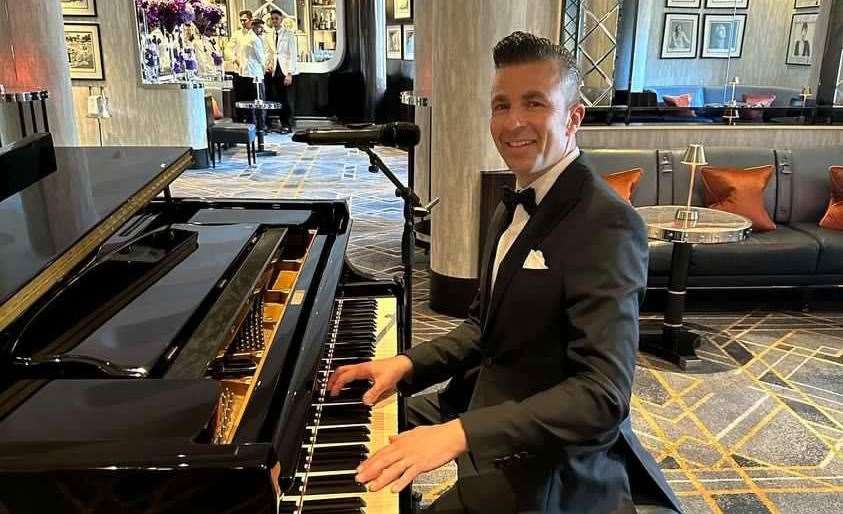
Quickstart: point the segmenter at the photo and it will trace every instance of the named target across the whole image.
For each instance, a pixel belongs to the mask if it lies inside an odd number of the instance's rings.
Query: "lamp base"
[[[696,225],[699,219],[699,210],[692,208],[683,208],[677,210],[675,216],[675,220],[684,222],[691,226]]]

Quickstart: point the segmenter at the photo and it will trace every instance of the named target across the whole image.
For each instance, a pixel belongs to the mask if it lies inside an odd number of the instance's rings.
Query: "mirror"
[[[827,33],[843,29],[831,14],[831,0],[584,0],[572,2],[565,3],[561,35],[562,43],[575,54],[584,76],[582,97],[590,112],[587,120],[599,123],[677,122],[686,123],[804,123],[813,121],[815,110]],[[838,86],[834,104],[843,104],[843,90]],[[598,45],[593,34],[599,33],[601,41]],[[834,65],[837,72],[840,58],[836,57]],[[843,79],[838,71],[838,84]]]

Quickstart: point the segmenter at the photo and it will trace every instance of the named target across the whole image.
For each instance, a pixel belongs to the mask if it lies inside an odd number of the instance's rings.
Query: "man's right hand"
[[[329,378],[327,386],[330,396],[337,396],[342,388],[352,381],[359,380],[368,380],[372,382],[372,386],[362,397],[363,403],[367,405],[373,405],[383,398],[393,393],[399,381],[411,374],[413,365],[411,360],[402,354],[398,356],[359,364],[343,366],[336,369]]]

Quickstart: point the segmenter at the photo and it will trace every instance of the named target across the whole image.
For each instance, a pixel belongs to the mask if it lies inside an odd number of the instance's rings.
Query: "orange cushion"
[[[704,188],[705,203],[710,208],[741,215],[752,221],[752,229],[758,232],[776,230],[776,225],[767,212],[764,203],[764,191],[773,174],[773,165],[768,165],[746,169],[706,167],[702,169],[702,181]]]
[[[666,106],[675,107],[690,107],[692,96],[688,93],[680,95],[675,96],[667,95],[663,95],[663,99]]]
[[[611,188],[622,198],[631,204],[631,197],[637,186],[642,175],[642,168],[634,168],[625,171],[615,172],[602,176]]]
[[[748,107],[771,107],[776,98],[776,95],[756,96],[748,95],[744,95],[743,98]]]
[[[826,212],[819,223],[819,226],[825,228],[833,230],[843,230],[843,166],[831,166],[829,169],[831,193],[831,198]]]
[[[212,112],[214,120],[219,120],[223,118],[223,113],[222,113],[218,104],[215,99],[212,98]]]

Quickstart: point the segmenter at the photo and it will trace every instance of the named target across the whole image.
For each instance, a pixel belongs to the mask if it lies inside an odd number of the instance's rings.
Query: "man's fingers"
[[[389,467],[402,458],[401,452],[397,451],[397,449],[391,446],[387,446],[377,452],[358,467],[358,472],[354,479],[359,483],[365,484],[377,478],[385,468]]]
[[[411,465],[404,460],[399,460],[383,470],[381,474],[368,487],[369,491],[374,492],[381,490],[384,487],[390,484],[403,475],[403,474]]]
[[[392,493],[397,493],[401,491],[409,485],[415,478],[420,472],[419,468],[414,465],[407,468],[404,472],[397,480],[392,483],[391,489],[390,489]]]
[[[366,391],[362,398],[363,403],[370,406],[375,404],[385,391],[384,387],[376,381],[370,389]]]
[[[368,378],[368,373],[362,365],[353,365],[351,366],[341,366],[330,375],[328,380],[327,387],[331,396],[336,396],[345,385],[355,380],[366,378]]]

